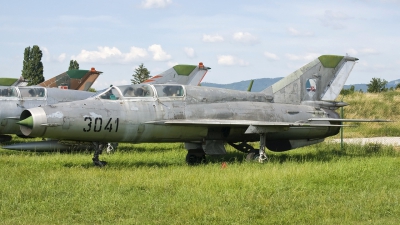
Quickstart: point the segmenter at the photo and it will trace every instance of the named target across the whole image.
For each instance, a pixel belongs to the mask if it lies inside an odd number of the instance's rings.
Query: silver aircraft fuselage
[[[127,97],[125,93],[129,86],[111,88],[114,97],[101,98],[107,93],[84,100],[39,107],[24,111],[20,119],[33,118],[29,126],[21,126],[22,133],[28,136],[43,137],[75,141],[120,142],[140,143],[145,142],[200,142],[206,139],[213,140],[221,140],[229,142],[246,141],[258,141],[260,137],[256,132],[246,132],[250,125],[259,125],[265,122],[272,123],[276,122],[278,126],[269,128],[266,140],[322,139],[339,133],[340,127],[328,126],[312,126],[316,123],[330,123],[328,122],[309,122],[309,118],[339,118],[338,114],[332,110],[303,105],[285,104],[271,102],[272,98],[264,93],[256,93],[215,88],[177,85],[146,85],[151,94],[144,96]],[[169,86],[174,86],[181,89],[180,94],[176,96],[165,96],[164,90]],[[302,124],[304,125],[279,128],[280,123]],[[305,127],[304,124],[311,124]]]

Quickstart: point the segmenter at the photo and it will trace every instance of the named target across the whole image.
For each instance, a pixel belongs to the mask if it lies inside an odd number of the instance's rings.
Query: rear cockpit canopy
[[[42,87],[19,87],[19,90],[22,98],[30,98],[34,99],[39,98],[45,98],[46,96],[46,89]]]
[[[155,97],[154,96],[153,88],[149,85],[145,84],[136,84],[134,85],[126,85],[115,87],[111,87],[100,93],[94,96],[96,98],[112,100],[119,100],[123,98],[126,99]]]
[[[181,97],[185,96],[185,91],[182,85],[172,84],[164,84],[162,85],[154,85],[154,86],[156,90],[158,98],[159,97]]]

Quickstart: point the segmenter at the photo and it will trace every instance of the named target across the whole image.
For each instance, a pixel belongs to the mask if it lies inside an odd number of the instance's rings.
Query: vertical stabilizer
[[[45,87],[65,87],[68,89],[87,91],[91,87],[98,77],[102,72],[98,71],[96,71],[94,67],[90,70],[69,70],[65,72],[47,80],[37,85],[39,85]]]
[[[346,56],[326,55],[322,55],[313,61],[302,67],[264,90],[262,91],[274,97],[274,102],[293,104],[299,104],[303,101],[318,101],[322,100],[327,101],[332,101],[338,96],[355,64],[358,59],[353,57]]]
[[[145,83],[155,84],[176,83],[186,85],[191,85],[198,86],[210,68],[205,66],[200,61],[199,65],[177,65],[158,75],[152,77],[144,82]]]

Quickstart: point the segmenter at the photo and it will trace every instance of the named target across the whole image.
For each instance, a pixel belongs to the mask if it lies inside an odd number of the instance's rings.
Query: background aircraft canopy
[[[22,98],[42,98],[46,97],[46,89],[42,87],[39,87],[29,86],[27,87],[19,87],[20,93]]]

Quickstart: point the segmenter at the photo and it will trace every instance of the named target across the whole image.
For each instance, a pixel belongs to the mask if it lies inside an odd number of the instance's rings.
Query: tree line
[[[384,79],[378,78],[372,78],[369,84],[367,84],[367,93],[378,93],[396,90],[399,89],[400,89],[400,83],[395,86],[396,87],[387,88],[386,86],[388,82]],[[342,89],[340,93],[340,94],[345,95],[351,94],[355,92],[355,86],[353,85],[348,89]],[[361,90],[357,91],[363,93],[363,90],[359,89]]]

